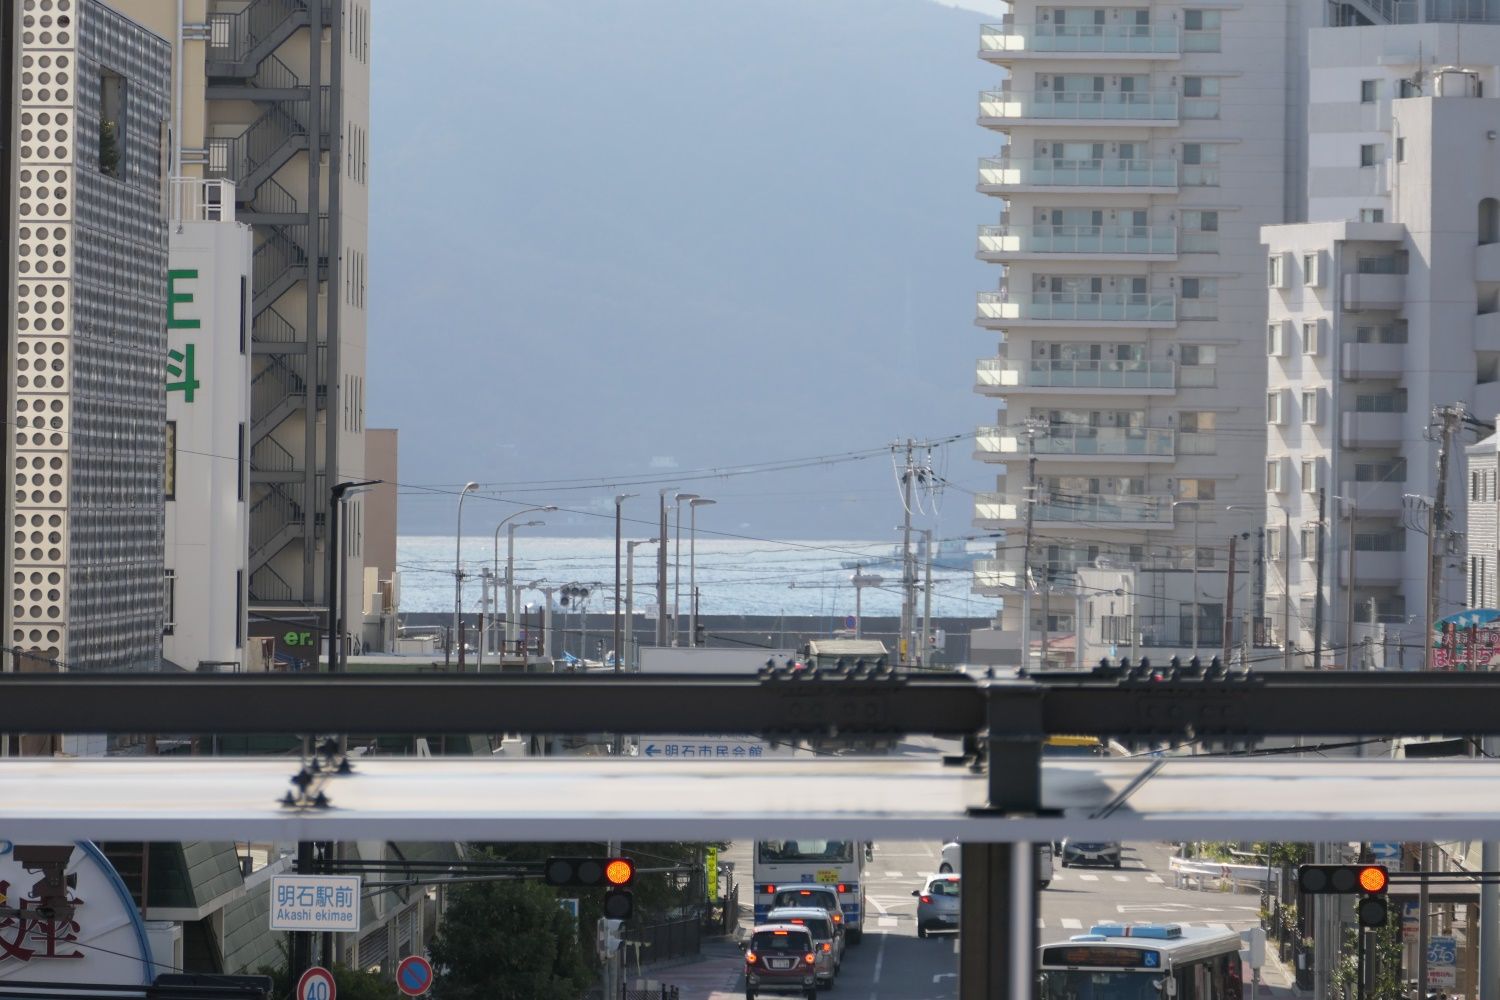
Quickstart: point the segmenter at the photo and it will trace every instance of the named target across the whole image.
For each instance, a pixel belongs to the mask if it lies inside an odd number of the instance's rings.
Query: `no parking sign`
[[[297,1000],[336,1000],[336,983],[332,974],[328,969],[321,967],[312,967],[303,973],[297,984]]]
[[[402,960],[397,969],[396,978],[398,989],[406,996],[421,996],[430,989],[433,979],[433,971],[430,963],[420,955],[412,955]]]

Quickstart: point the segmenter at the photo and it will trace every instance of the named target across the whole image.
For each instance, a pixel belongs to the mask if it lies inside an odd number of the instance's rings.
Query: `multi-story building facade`
[[[189,177],[223,178],[234,182],[237,219],[251,227],[254,244],[250,297],[251,413],[247,436],[249,465],[247,593],[257,627],[269,636],[318,634],[323,621],[328,562],[333,551],[324,537],[331,486],[363,477],[369,130],[370,3],[366,0],[182,0],[111,0],[116,6],[176,41],[182,54],[174,123],[182,148],[182,173]],[[358,622],[363,608],[362,499],[350,496],[341,517],[347,622]],[[316,655],[316,641],[277,652],[308,664]]]
[[[1466,603],[1469,608],[1494,609],[1500,601],[1500,435],[1491,435],[1466,448],[1468,513],[1465,529]]]
[[[1500,24],[1428,24],[1314,30],[1310,46],[1309,222],[1263,229],[1269,290],[1266,478],[1270,592],[1286,589],[1292,596],[1291,640],[1301,652],[1314,649],[1314,624],[1322,623],[1323,663],[1343,663],[1346,643],[1358,651],[1372,625],[1402,635],[1420,650],[1429,567],[1425,512],[1441,492],[1455,528],[1463,522],[1467,499],[1458,438],[1451,443],[1448,482],[1438,482],[1433,407],[1459,403],[1489,422],[1500,408],[1500,147],[1500,60]],[[1434,541],[1445,568],[1438,581],[1438,619],[1466,606],[1462,545],[1445,533]],[[1321,607],[1317,561],[1320,502],[1324,508]]]
[[[4,38],[7,133],[14,140],[5,202],[10,259],[7,406],[12,429],[6,450],[14,473],[6,519],[14,525],[9,569],[14,591],[5,606],[9,644],[28,655],[21,669],[154,670],[161,664],[163,617],[163,446],[167,236],[163,201],[165,160],[161,124],[168,116],[171,88],[171,46],[164,38],[95,0],[62,5],[46,0],[19,0]]]
[[[995,558],[977,565],[973,589],[1005,600],[1000,632],[1020,642],[1027,494],[1032,493],[1031,581],[1073,589],[1075,569],[1107,562],[1163,572],[1200,568],[1199,636],[1221,634],[1228,503],[1259,503],[1264,387],[1264,262],[1256,240],[1260,226],[1286,218],[1285,191],[1288,15],[1285,5],[1188,0],[1103,4],[1014,0],[1005,23],[982,28],[980,56],[1009,73],[999,89],[980,96],[979,123],[1004,137],[1000,155],[980,161],[979,190],[1003,200],[998,223],[979,228],[979,257],[1005,266],[998,290],[979,294],[977,326],[1000,333],[994,354],[978,360],[976,390],[999,401],[996,425],[978,430],[975,457],[996,465],[996,489],[976,498],[975,526],[1007,532]],[[1180,588],[1162,586],[1160,599],[1137,602],[1135,627],[1146,646],[1185,648],[1194,603],[1167,596]],[[1056,599],[1045,622],[1033,601],[1031,629],[1073,631],[1073,599]],[[1036,478],[1033,490],[1027,466],[1034,455]]]

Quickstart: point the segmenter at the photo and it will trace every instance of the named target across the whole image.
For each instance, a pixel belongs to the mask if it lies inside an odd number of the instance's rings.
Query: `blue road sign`
[[[430,989],[433,979],[433,970],[428,960],[419,955],[412,955],[402,960],[397,969],[396,978],[398,987],[406,996],[421,996]]]

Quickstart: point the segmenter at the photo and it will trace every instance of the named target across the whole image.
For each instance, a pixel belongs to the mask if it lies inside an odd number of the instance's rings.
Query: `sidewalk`
[[[735,941],[728,938],[716,938],[703,941],[700,955],[693,959],[647,967],[638,975],[641,979],[679,987],[681,1000],[703,1000],[717,993],[734,992],[742,988],[743,955]],[[634,985],[638,976],[633,967],[627,971],[626,984]]]
[[[1261,984],[1254,994],[1258,1000],[1301,1000],[1311,995],[1296,988],[1293,970],[1281,962],[1272,943],[1268,942],[1266,950],[1266,961],[1261,971]],[[1252,995],[1247,990],[1247,996]]]

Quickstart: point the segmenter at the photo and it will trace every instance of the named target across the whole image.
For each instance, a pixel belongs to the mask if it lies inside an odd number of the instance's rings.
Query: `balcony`
[[[1385,310],[1397,310],[1402,308],[1405,302],[1406,275],[1399,273],[1376,273],[1362,272],[1343,275],[1345,308],[1350,311]]]
[[[1341,483],[1340,496],[1354,500],[1359,517],[1370,516],[1400,516],[1404,509],[1403,495],[1406,490],[1406,482],[1388,481],[1353,482],[1346,481]]]
[[[988,91],[980,94],[979,125],[1004,131],[1016,124],[1037,125],[1116,125],[1140,127],[1172,127],[1179,124],[1179,102],[1176,93],[1096,92],[1088,91],[1075,93]]]
[[[1405,551],[1371,551],[1360,549],[1355,552],[1354,580],[1357,587],[1400,585],[1403,581],[1406,557]],[[1347,586],[1349,581],[1349,568],[1347,564],[1347,553],[1341,551],[1337,560],[1340,586]],[[1399,528],[1393,529],[1399,534],[1403,529]]]
[[[993,329],[1026,326],[1066,326],[1081,327],[1125,325],[1141,328],[1172,328],[1176,326],[1176,299],[1172,293],[1039,293],[1019,296],[1013,301],[1005,291],[978,293],[976,324]]]
[[[1177,231],[1175,226],[1108,226],[1044,225],[1022,226],[987,225],[979,227],[977,257],[983,261],[1000,263],[1017,260],[1032,260],[1065,257],[1085,257],[1093,259],[1169,262],[1177,259]]]
[[[982,461],[1007,461],[1010,457],[1034,454],[1039,457],[1089,459],[1100,458],[1114,461],[1137,462],[1164,462],[1174,460],[1176,451],[1175,432],[1171,429],[1053,425],[1029,441],[1013,427],[981,427],[976,435],[975,458]]]
[[[1041,192],[1062,189],[1075,193],[1176,193],[1179,187],[1177,162],[1171,159],[1075,160],[1049,158],[1015,159],[1004,157],[989,157],[980,160],[978,190],[986,194]]]
[[[1017,585],[1018,572],[1007,560],[988,558],[973,561],[971,592],[985,596],[998,597],[1014,591]]]
[[[1177,366],[1171,361],[1050,360],[1013,361],[1006,359],[979,359],[976,371],[976,392],[988,395],[1003,395],[1017,388],[1043,390],[1060,390],[1067,394],[1099,392],[1113,394],[1128,392],[1133,395],[1170,395],[1176,391]]]
[[[1083,524],[1098,527],[1115,527],[1145,530],[1170,529],[1173,525],[1171,496],[1108,496],[1088,494],[1065,497],[1047,497],[1037,504],[1033,514],[1034,523],[1056,525]],[[1013,526],[1025,519],[1025,505],[1023,499],[996,493],[983,493],[976,496],[974,526],[984,530],[995,530]]]
[[[1401,412],[1344,412],[1342,416],[1341,439],[1343,445],[1350,448],[1395,447],[1403,441],[1403,430],[1407,415]]]
[[[1478,351],[1493,352],[1500,352],[1500,312],[1478,314],[1475,320],[1474,350]]]
[[[1349,380],[1370,379],[1388,379],[1400,377],[1405,371],[1405,344],[1347,343],[1342,346],[1342,377]]]
[[[1175,25],[1075,25],[1002,23],[981,26],[980,57],[1001,65],[1029,57],[1085,59],[1093,55],[1106,54],[1113,59],[1174,59],[1181,53],[1181,34]]]

